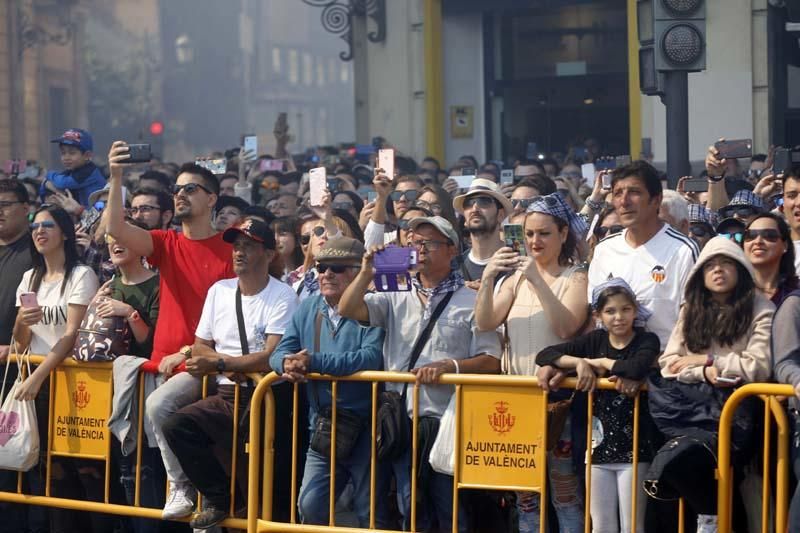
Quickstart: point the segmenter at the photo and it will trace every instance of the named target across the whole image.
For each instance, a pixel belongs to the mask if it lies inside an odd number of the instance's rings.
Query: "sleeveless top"
[[[540,350],[565,341],[556,335],[535,291],[520,272],[505,281],[514,284],[515,297],[506,319],[506,329],[508,341],[503,357],[503,373],[508,374],[533,376],[536,370],[535,359]],[[569,278],[577,271],[581,269],[581,265],[574,265],[566,268],[549,286],[558,300],[563,300],[569,285]]]

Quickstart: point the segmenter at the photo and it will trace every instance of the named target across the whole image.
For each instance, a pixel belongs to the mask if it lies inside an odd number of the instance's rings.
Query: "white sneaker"
[[[699,514],[697,521],[697,533],[717,533],[717,515],[707,515]]]
[[[197,495],[195,490],[190,484],[182,484],[170,483],[170,488],[166,503],[162,513],[162,518],[168,520],[182,518],[189,516],[195,508]]]

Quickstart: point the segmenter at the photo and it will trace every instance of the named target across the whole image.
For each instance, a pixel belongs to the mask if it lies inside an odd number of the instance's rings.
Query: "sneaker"
[[[211,528],[224,520],[227,516],[227,512],[217,508],[213,504],[208,504],[201,511],[194,515],[194,516],[190,522],[190,526],[195,529],[204,530]]]
[[[169,520],[183,518],[190,515],[195,508],[196,500],[196,490],[188,484],[182,484],[170,483],[170,488],[166,503],[162,513],[162,519]]]
[[[717,533],[717,515],[707,515],[699,514],[697,521],[697,533]]]

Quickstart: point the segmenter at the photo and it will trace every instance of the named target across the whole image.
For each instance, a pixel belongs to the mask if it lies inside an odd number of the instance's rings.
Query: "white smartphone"
[[[611,190],[612,182],[612,177],[610,171],[605,171],[602,175],[601,179],[602,181],[602,189],[605,190]]]
[[[247,134],[243,136],[243,140],[242,147],[245,152],[249,152],[256,157],[258,155],[257,138],[256,134]]]
[[[501,185],[512,184],[514,180],[514,173],[513,169],[505,169],[501,171],[500,182]]]
[[[24,292],[20,294],[20,300],[21,306],[27,308],[31,308],[38,307],[37,297],[35,292]]]
[[[469,189],[470,186],[475,178],[475,176],[473,175],[458,176],[454,175],[449,177],[454,179],[458,185],[458,189]]]
[[[733,378],[729,377],[720,376],[716,378],[716,381],[725,384],[735,385],[739,383],[741,379],[742,378],[738,377]]]
[[[380,149],[378,153],[378,161],[377,168],[381,169],[386,176],[391,180],[395,178],[394,171],[394,160],[395,156],[394,149]]]
[[[322,205],[322,200],[327,188],[327,176],[325,167],[317,167],[310,170],[309,175],[309,189],[310,193],[309,200],[310,205],[314,206],[318,206]]]
[[[594,184],[595,174],[595,165],[592,163],[581,164],[581,170],[583,179],[589,184],[592,185]]]

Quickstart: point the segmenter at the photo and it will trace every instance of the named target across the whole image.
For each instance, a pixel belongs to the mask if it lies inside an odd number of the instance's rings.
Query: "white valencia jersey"
[[[631,286],[641,305],[653,313],[647,324],[647,329],[658,335],[663,350],[678,319],[686,282],[699,253],[697,246],[693,241],[665,223],[660,231],[644,244],[634,248],[626,240],[627,230],[606,238],[597,245],[588,272],[588,295],[591,303],[593,288],[612,277],[622,278]]]

